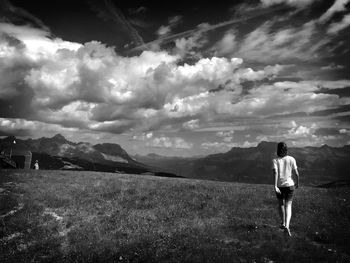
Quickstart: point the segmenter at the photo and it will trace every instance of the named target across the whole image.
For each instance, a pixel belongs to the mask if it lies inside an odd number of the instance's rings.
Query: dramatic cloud
[[[0,118],[0,135],[10,135],[15,134],[19,136],[33,136],[42,135],[48,133],[54,134],[60,132],[76,132],[79,130],[76,128],[63,128],[59,125],[53,124],[48,124],[44,122],[33,121],[29,121],[24,119],[12,119]],[[40,133],[37,132],[40,131]]]
[[[330,34],[335,34],[344,29],[350,26],[350,14],[346,14],[340,22],[338,22],[332,23],[329,27],[327,32]]]
[[[273,28],[275,23],[267,22],[246,35],[243,40],[239,44],[239,49],[232,54],[250,60],[262,62],[289,61],[301,60],[303,61],[313,59],[317,56],[317,51],[329,41],[326,39],[321,39],[316,28],[316,22],[310,21],[299,27],[286,27],[277,30]],[[314,40],[320,38],[320,40],[315,42]]]
[[[305,7],[318,0],[261,0],[261,4],[262,3],[264,7],[267,7],[278,4],[284,4],[295,7]]]
[[[344,11],[346,10],[346,6],[350,1],[350,0],[335,0],[333,4],[319,19],[320,22],[324,22],[330,19],[334,14],[338,12]]]
[[[198,39],[206,33],[210,31],[214,31],[220,28],[240,23],[253,18],[259,17],[265,15],[270,14],[278,10],[280,8],[276,8],[259,10],[257,10],[261,8],[246,8],[246,11],[250,12],[241,17],[229,20],[215,24],[203,23],[198,24],[194,29],[192,29],[178,33],[164,36],[152,41],[143,44],[132,49],[131,51],[139,50],[143,50],[151,48],[152,50],[156,49],[160,49],[161,44],[165,44],[175,42],[179,39],[183,39],[185,40],[189,38],[190,42],[198,41]],[[207,41],[206,39],[201,41],[203,44]]]
[[[24,84],[20,87],[30,90],[33,95],[27,98],[33,110],[27,117],[31,119],[64,126],[84,128],[96,131],[108,131],[114,133],[121,133],[132,129],[145,130],[166,125],[178,123],[185,128],[190,129],[197,127],[200,119],[204,120],[228,117],[268,116],[278,113],[288,114],[296,111],[313,112],[348,104],[348,98],[340,98],[336,95],[318,92],[321,86],[329,89],[333,86],[345,87],[349,83],[329,82],[281,82],[259,85],[243,92],[243,83],[247,81],[256,81],[271,80],[285,68],[281,65],[267,66],[258,70],[242,67],[242,59],[238,58],[227,59],[215,57],[208,59],[201,59],[193,65],[185,64],[181,66],[176,65],[178,57],[167,53],[146,51],[137,57],[120,57],[112,49],[98,42],[92,42],[82,45],[48,38],[45,32],[35,31],[26,34],[27,27],[1,25],[4,32],[14,40],[10,41],[4,36],[1,42],[1,58],[0,67],[2,71],[16,70],[21,73],[8,77],[7,85],[2,86],[0,94],[3,100],[10,101],[20,95],[20,91],[10,85],[18,81]],[[274,41],[288,41],[277,35]],[[192,120],[184,124],[182,118],[192,118]]]
[[[315,39],[320,39],[316,21],[311,21],[299,26],[284,25],[276,29],[274,22],[267,22],[238,38],[238,31],[228,30],[221,39],[214,44],[215,56],[205,58],[197,51],[210,41],[203,33],[215,27],[203,23],[198,32],[176,39],[174,49],[167,51],[145,51],[138,55],[126,57],[116,53],[115,49],[96,41],[80,44],[53,37],[46,31],[24,26],[0,23],[0,72],[2,79],[0,90],[0,132],[8,133],[26,130],[32,131],[47,124],[53,130],[58,127],[64,130],[76,129],[92,132],[104,132],[116,134],[129,134],[132,141],[144,143],[145,146],[169,149],[193,149],[195,144],[186,139],[163,131],[180,131],[185,133],[205,131],[212,123],[232,124],[229,130],[211,132],[212,140],[198,142],[203,149],[213,147],[223,150],[236,146],[255,146],[259,139],[252,129],[252,139],[256,137],[256,141],[246,141],[241,134],[233,132],[232,126],[252,124],[255,120],[263,129],[268,129],[263,120],[279,115],[285,116],[303,113],[307,115],[340,109],[350,103],[350,97],[339,96],[337,91],[350,86],[349,80],[328,81],[278,80],[279,75],[289,74],[291,61],[298,60],[304,61],[311,60],[318,55],[318,49],[329,40],[321,40],[315,44]],[[309,123],[294,124],[279,131],[278,137],[319,143],[328,140],[319,136],[312,137],[316,128]],[[343,20],[329,25],[329,32],[335,34],[347,26],[346,15]],[[175,25],[181,21],[181,17],[171,17],[168,25]],[[287,1],[291,5],[300,6],[308,1]],[[162,35],[168,34],[170,29],[165,26],[158,33]],[[275,4],[279,1],[263,1],[265,5]],[[184,58],[195,58],[191,63],[184,63]],[[275,138],[266,134],[265,139]],[[344,137],[348,133],[340,132]]]

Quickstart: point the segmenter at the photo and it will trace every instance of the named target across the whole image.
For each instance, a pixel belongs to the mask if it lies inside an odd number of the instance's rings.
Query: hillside
[[[147,176],[120,175],[105,173],[69,171],[36,171],[2,170],[0,185],[0,214],[2,222],[0,226],[0,257],[2,263],[11,262],[350,262],[350,226],[350,187],[331,189],[303,187],[296,192],[291,229],[293,236],[289,238],[277,228],[279,222],[277,213],[275,196],[270,185],[257,185]]]
[[[50,155],[51,156],[56,156],[68,158],[78,158],[90,161],[98,162],[102,163],[111,161],[123,163],[136,164],[136,163],[120,145],[107,143],[94,145],[87,142],[83,142],[75,143],[68,140],[63,136],[59,134],[57,134],[51,138],[44,137],[37,139],[30,139],[26,140],[16,139],[16,144],[12,145],[13,139],[10,137],[0,140],[0,148],[21,147],[28,149],[33,152]]]
[[[228,181],[252,183],[271,183],[272,179],[271,166],[271,161],[276,155],[276,143],[268,142],[261,142],[257,147],[245,148],[232,148],[229,152],[214,154],[199,158],[173,158],[150,155],[146,156],[135,156],[137,160],[146,164],[153,165],[188,178],[205,179],[224,181]],[[334,148],[325,145],[321,147],[290,148],[288,153],[296,158],[298,166],[301,176],[301,180],[304,185],[319,185],[339,180],[350,180],[350,168],[348,164],[350,157],[350,146],[345,146],[341,148]]]
[[[93,144],[86,142],[73,143],[60,134],[57,134],[51,138],[44,137],[37,139],[30,139],[26,140],[16,139],[16,144],[13,143],[14,137],[8,137],[0,140],[0,150],[7,151],[7,155],[11,150],[20,149],[24,149],[29,150],[33,153],[31,166],[33,166],[35,160],[39,160],[40,169],[46,169],[53,170],[57,169],[68,170],[84,170],[89,171],[112,172],[130,173],[134,174],[149,173],[161,176],[180,177],[174,174],[167,173],[158,168],[143,164],[132,159],[124,149],[119,144],[105,143],[93,145]],[[13,156],[13,159],[19,164],[19,168],[22,168],[23,159],[17,156]]]

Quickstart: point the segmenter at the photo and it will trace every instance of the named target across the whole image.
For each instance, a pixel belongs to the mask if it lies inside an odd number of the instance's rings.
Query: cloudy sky
[[[326,144],[339,147],[350,143],[350,0],[292,0],[210,1],[188,0],[184,1],[116,0],[78,0],[42,1],[0,0],[0,136],[14,135],[21,138],[51,137],[58,132],[73,142],[84,141],[93,143],[108,142],[118,143],[131,154],[155,153],[176,156],[202,155],[227,151],[233,147],[252,147],[263,141],[284,141],[295,146],[319,146]]]

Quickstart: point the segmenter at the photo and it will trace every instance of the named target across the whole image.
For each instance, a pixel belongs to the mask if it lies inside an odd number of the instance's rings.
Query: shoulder
[[[275,169],[278,165],[278,159],[280,158],[275,158],[273,159],[272,160],[272,165]]]
[[[291,156],[285,156],[287,157],[289,161],[294,162],[296,162],[295,158]]]

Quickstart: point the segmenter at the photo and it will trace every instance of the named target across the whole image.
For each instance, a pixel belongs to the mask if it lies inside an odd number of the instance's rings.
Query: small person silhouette
[[[34,165],[34,169],[37,170],[39,170],[39,165],[38,160],[36,160]]]

